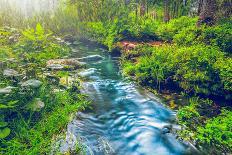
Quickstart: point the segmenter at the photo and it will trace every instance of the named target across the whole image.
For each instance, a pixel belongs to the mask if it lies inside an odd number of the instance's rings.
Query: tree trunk
[[[169,0],[164,0],[164,22],[168,22],[170,20],[169,7]]]
[[[143,16],[145,15],[146,9],[146,0],[142,0],[141,2],[140,11],[140,15]]]
[[[202,9],[203,4],[202,6],[203,3],[203,0],[198,0],[198,7],[197,14],[199,17]]]
[[[209,25],[210,26],[214,24],[216,19],[216,8],[217,10],[216,0],[203,0],[202,3],[201,10],[199,18],[197,25],[199,26],[203,24]]]

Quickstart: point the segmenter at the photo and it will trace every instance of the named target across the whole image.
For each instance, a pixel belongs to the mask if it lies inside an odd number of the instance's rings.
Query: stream
[[[169,132],[168,127],[181,128],[175,124],[176,117],[176,113],[161,104],[161,100],[157,97],[146,91],[121,75],[119,64],[119,57],[111,55],[105,50],[90,44],[77,43],[73,48],[72,58],[77,58],[100,55],[103,59],[98,61],[88,61],[86,58],[87,68],[79,73],[80,76],[85,77],[85,82],[83,82],[83,88],[82,92],[88,95],[92,101],[91,107],[82,112],[78,112],[75,118],[69,123],[67,131],[67,143],[60,148],[63,152],[73,145],[73,142],[79,141],[84,148],[86,154],[103,155],[111,154],[122,155],[169,155],[194,154],[194,150],[188,144],[176,139],[175,135]]]

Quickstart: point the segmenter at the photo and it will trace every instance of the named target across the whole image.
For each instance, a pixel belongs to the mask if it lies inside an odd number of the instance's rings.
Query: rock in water
[[[80,58],[77,60],[86,61],[100,61],[104,59],[102,56],[98,55],[91,55],[89,56]]]
[[[6,77],[15,77],[19,76],[19,73],[16,71],[12,69],[7,69],[3,71],[3,75]]]
[[[24,87],[38,88],[42,85],[42,82],[38,80],[32,79],[30,80],[29,80],[25,82],[23,82],[21,86]]]
[[[96,69],[95,68],[92,68],[85,70],[77,74],[82,77],[87,77],[93,75],[96,71]]]
[[[166,134],[171,132],[172,130],[172,125],[165,125],[162,129],[162,134]]]

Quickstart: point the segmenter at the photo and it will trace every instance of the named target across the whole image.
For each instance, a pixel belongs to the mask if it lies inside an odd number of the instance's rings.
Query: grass
[[[67,125],[71,119],[70,115],[77,111],[82,110],[87,106],[89,102],[87,101],[85,96],[80,94],[71,94],[66,91],[64,92],[59,92],[55,94],[53,99],[49,99],[52,103],[46,107],[40,116],[38,113],[31,114],[31,117],[40,117],[40,120],[36,123],[33,122],[34,119],[26,119],[22,117],[18,120],[14,121],[12,125],[16,128],[15,137],[9,140],[2,140],[1,143],[5,146],[1,148],[1,153],[6,154],[12,155],[21,154],[33,155],[38,154],[49,154],[51,150],[51,145],[54,139],[57,135],[64,134],[65,129]]]

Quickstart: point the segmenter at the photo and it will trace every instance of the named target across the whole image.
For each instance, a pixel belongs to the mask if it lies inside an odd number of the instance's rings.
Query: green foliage
[[[123,16],[119,18],[115,18],[115,19],[109,22],[88,22],[87,25],[86,30],[85,30],[90,38],[101,43],[105,45],[111,49],[114,45],[116,43],[122,40],[140,40],[144,41],[149,40],[155,40],[159,39],[155,32],[159,25],[159,23],[153,19],[149,17],[145,18],[141,17],[138,17],[134,14],[132,13],[127,16]]]
[[[204,26],[200,27],[192,26],[185,28],[181,30],[173,36],[173,41],[179,45],[188,45],[186,46],[197,44],[204,43],[207,45],[218,47],[223,51],[230,53],[231,53],[232,49],[231,43],[232,41],[232,35],[231,33],[232,29],[231,24],[227,23],[223,23],[223,24],[216,25],[211,27],[206,27]]]
[[[45,101],[45,105],[46,105],[45,109],[41,112],[32,113],[29,120],[25,118],[21,118],[17,120],[12,124],[10,124],[16,128],[17,133],[13,139],[7,140],[2,140],[1,142],[3,147],[1,151],[5,152],[5,154],[46,154],[50,153],[51,149],[51,141],[54,135],[60,134],[63,128],[70,120],[70,114],[79,110],[83,109],[88,103],[83,95],[75,94],[76,98],[68,92],[60,92],[56,94],[47,91],[42,94],[41,98]],[[38,122],[34,123],[35,119],[39,116]],[[49,89],[46,88],[42,90]]]
[[[20,54],[24,53],[22,54],[26,57],[25,59],[31,62],[45,61],[49,59],[57,58],[67,54],[69,51],[69,49],[63,45],[61,45],[55,41],[55,38],[53,37],[51,32],[46,33],[44,29],[41,25],[42,24],[37,24],[35,29],[27,29],[23,31],[22,30],[22,35],[20,38],[19,42],[16,44],[15,49]]]
[[[193,103],[192,102],[190,99],[190,105],[188,106],[186,106],[178,110],[178,118],[180,123],[189,127],[194,127],[198,124],[199,124],[198,120],[200,116],[200,115],[197,110],[195,106],[197,106]]]
[[[232,49],[232,30],[231,19],[230,21],[222,24],[217,25],[212,27],[208,27],[204,29],[203,28],[203,32],[202,36],[203,40],[206,44],[210,44],[210,45],[219,47],[221,50],[226,52],[231,53]]]
[[[51,142],[54,136],[60,134],[69,121],[70,114],[84,108],[88,103],[84,96],[79,94],[78,92],[73,93],[71,90],[66,90],[61,92],[55,93],[49,82],[41,76],[42,72],[41,67],[44,67],[46,60],[53,58],[59,58],[67,55],[70,49],[64,45],[59,44],[54,38],[50,32],[49,33],[38,23],[35,29],[27,29],[21,32],[15,31],[11,33],[12,28],[3,28],[5,35],[1,39],[0,56],[1,56],[0,60],[4,62],[0,72],[0,88],[6,88],[10,89],[9,93],[1,93],[0,96],[0,152],[4,154],[46,154],[50,153],[51,147]],[[37,79],[43,82],[42,86],[38,88],[26,87],[20,86],[22,81],[21,76],[12,78],[4,76],[2,72],[5,67],[13,69],[24,75],[28,79]],[[68,73],[56,73],[62,76]],[[13,87],[6,87],[8,86],[15,86]],[[8,66],[4,66],[5,63]]]
[[[164,41],[172,41],[173,37],[180,32],[180,31],[189,27],[191,27],[195,26],[198,19],[196,18],[190,18],[186,16],[182,16],[184,17],[181,17],[177,19],[172,19],[169,23],[165,24],[163,24],[159,27],[157,31],[158,31],[158,33]]]
[[[146,56],[141,56],[138,60],[136,65],[129,65],[125,66],[126,73],[134,74],[137,80],[143,84],[148,85],[152,87],[156,87],[163,84],[163,85],[167,84],[167,81],[171,81],[178,84],[185,92],[194,92],[195,94],[216,95],[223,96],[225,97],[228,93],[227,98],[230,98],[231,80],[231,73],[232,69],[231,64],[231,58],[226,58],[223,53],[218,50],[217,48],[209,47],[202,45],[197,45],[189,47],[169,46],[165,46],[153,48],[153,54]],[[138,51],[141,49],[137,49]]]
[[[232,150],[232,112],[227,110],[223,110],[221,114],[218,116],[207,120],[205,126],[199,126],[197,130],[197,134],[196,136],[200,143],[211,147],[213,146],[215,150],[217,149],[222,151],[225,152],[231,152]]]

